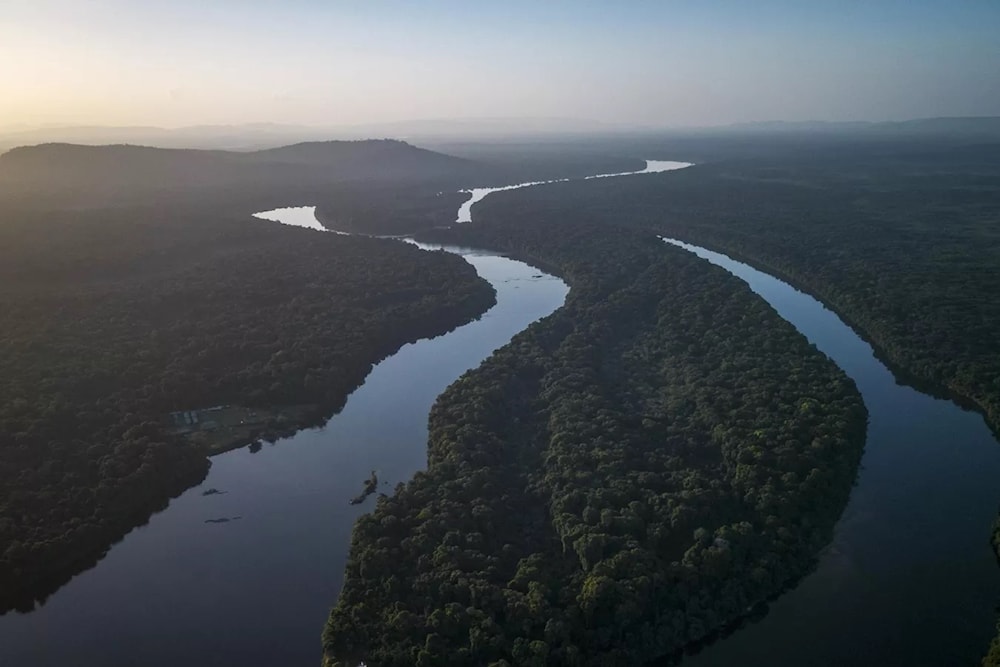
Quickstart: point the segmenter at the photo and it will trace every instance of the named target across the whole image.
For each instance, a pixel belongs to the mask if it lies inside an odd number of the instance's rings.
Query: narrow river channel
[[[559,308],[569,290],[563,282],[528,265],[482,251],[444,246],[465,258],[497,291],[497,305],[481,318],[443,336],[407,345],[375,367],[343,409],[322,428],[306,430],[254,452],[244,449],[215,456],[208,478],[131,533],[94,568],[77,576],[31,614],[10,613],[0,618],[0,665],[23,667],[78,665],[173,667],[180,665],[305,666],[319,664],[319,633],[340,588],[351,528],[374,500],[355,507],[348,504],[373,469],[379,473],[380,491],[389,491],[426,465],[426,422],[432,402],[449,384],[531,323]],[[865,342],[818,302],[774,278],[718,254],[670,240],[741,277],[857,382],[871,415],[868,439],[858,482],[831,545],[822,554],[817,570],[772,604],[767,616],[683,661],[692,667],[745,666],[906,665],[910,667],[975,664],[992,634],[995,605],[1000,598],[1000,575],[988,544],[989,527],[1000,497],[1000,448],[980,416],[898,384]],[[322,230],[310,206],[259,213],[258,218]],[[472,221],[472,206],[492,192],[541,184],[527,183],[503,187],[474,189],[456,217],[459,223]],[[645,170],[593,178],[660,172],[686,167],[687,163],[649,161]]]

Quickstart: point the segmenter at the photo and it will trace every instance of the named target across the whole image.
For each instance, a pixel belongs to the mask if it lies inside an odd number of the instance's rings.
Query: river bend
[[[1000,590],[1000,572],[988,541],[1000,496],[1000,447],[980,415],[902,385],[857,334],[817,300],[771,276],[721,254],[666,238],[742,279],[855,381],[869,412],[869,430],[857,481],[830,545],[822,553],[816,570],[772,604],[764,619],[743,628],[682,663],[694,667],[738,664],[742,667],[805,666],[820,667],[905,665],[909,667],[977,666],[993,635]]]

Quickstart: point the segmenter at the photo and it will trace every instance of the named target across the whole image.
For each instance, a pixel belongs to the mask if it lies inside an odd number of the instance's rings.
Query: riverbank
[[[4,284],[3,373],[0,389],[0,430],[11,435],[0,449],[0,467],[10,473],[0,494],[0,611],[29,604],[21,599],[7,603],[6,591],[30,592],[38,581],[38,599],[106,553],[107,549],[188,486],[205,476],[209,453],[249,444],[257,437],[250,428],[207,435],[204,443],[191,444],[175,432],[184,426],[172,420],[186,408],[240,404],[260,406],[315,405],[317,409],[297,411],[273,426],[273,436],[320,425],[360,386],[374,365],[412,341],[443,334],[480,316],[495,303],[495,292],[462,258],[420,252],[400,243],[302,231],[255,219],[184,218],[168,225],[152,222],[125,208],[97,219],[39,220],[30,226],[13,224],[4,232],[11,274]],[[149,261],[151,239],[165,245]],[[59,240],[50,253],[49,235]]]
[[[429,663],[449,656],[460,664],[520,663],[532,657],[557,664],[575,656],[586,664],[635,664],[676,651],[739,617],[809,569],[847,500],[864,441],[864,407],[848,379],[762,302],[721,271],[679,253],[669,258],[655,238],[635,231],[568,225],[508,230],[473,223],[421,236],[532,257],[544,256],[573,287],[565,308],[530,328],[440,397],[431,416],[428,471],[398,490],[356,527],[345,586],[324,633],[326,665],[349,665],[365,660],[384,665],[404,665],[418,651]],[[433,619],[456,604],[466,609],[442,632]],[[483,628],[481,640],[470,644],[470,627]],[[432,646],[412,639],[439,634]],[[461,583],[448,578],[457,567],[464,573]],[[635,610],[622,620],[609,609]],[[483,618],[507,619],[484,628]],[[736,322],[759,322],[751,331]]]
[[[721,243],[715,243],[696,234],[686,234],[681,240],[721,254],[780,280],[800,292],[818,301],[825,308],[836,315],[857,336],[871,347],[875,356],[892,374],[901,385],[909,386],[921,393],[937,398],[950,401],[965,410],[979,414],[996,439],[1000,440],[1000,415],[975,398],[957,388],[931,380],[912,371],[892,357],[891,353],[860,324],[830,299],[820,287],[807,280],[783,270],[759,258],[747,254]],[[649,231],[665,238],[658,227]]]

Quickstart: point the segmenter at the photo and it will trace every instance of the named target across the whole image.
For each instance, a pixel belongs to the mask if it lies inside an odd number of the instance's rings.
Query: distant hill
[[[910,121],[876,123],[872,129],[888,131],[904,132],[972,134],[980,135],[1000,136],[1000,116],[993,116],[989,117],[944,117],[909,120]]]
[[[0,151],[18,146],[52,143],[66,143],[90,145],[129,144],[168,148],[209,149],[246,151],[277,147],[295,143],[336,140],[356,140],[377,137],[397,137],[423,143],[426,139],[496,139],[500,138],[605,134],[637,127],[604,123],[588,119],[552,117],[473,118],[429,119],[330,126],[318,126],[272,123],[204,125],[169,128],[150,126],[106,126],[0,127]]]
[[[278,163],[321,168],[344,179],[392,179],[421,180],[440,177],[449,177],[477,167],[472,161],[417,147],[402,141],[387,139],[381,140],[309,142],[243,154],[254,163]]]
[[[721,126],[669,127],[657,124],[609,123],[582,118],[562,117],[478,118],[425,119],[332,126],[316,126],[276,123],[224,124],[166,128],[151,126],[0,127],[0,151],[20,146],[50,143],[97,145],[125,144],[165,148],[240,151],[256,151],[305,142],[349,141],[378,137],[394,137],[428,146],[459,142],[558,141],[654,134],[700,135],[707,134],[817,134],[878,133],[908,136],[939,135],[1000,137],[1000,117],[944,117],[882,122],[862,121],[833,122],[825,121],[785,121],[779,120],[739,123]]]
[[[0,150],[21,146],[49,143],[66,143],[92,145],[129,144],[168,148],[215,149],[226,150],[253,150],[278,146],[309,140],[332,139],[358,139],[368,137],[389,135],[348,135],[333,133],[326,129],[306,126],[265,123],[238,125],[204,125],[169,129],[152,126],[77,126],[26,128],[7,128],[0,131]]]
[[[642,129],[635,124],[608,123],[585,118],[571,117],[496,117],[482,118],[423,119],[339,127],[343,131],[363,132],[368,136],[389,136],[438,140],[442,139],[463,140],[475,139],[492,140],[517,138],[562,137],[580,135],[597,135]]]
[[[995,138],[1000,137],[1000,116],[986,116],[982,117],[943,117],[881,122],[857,121],[836,122],[818,121],[768,121],[736,124],[715,128],[699,128],[706,130],[767,133],[772,132],[823,132],[828,133],[859,132],[871,134],[882,133],[904,135],[957,135],[980,136]]]
[[[42,145],[16,148],[0,156],[0,182],[26,187],[52,188],[56,189],[69,188],[120,187],[171,183],[177,185],[191,184],[230,177],[245,163],[241,156],[227,152],[165,149],[123,145],[101,146],[84,146],[69,144],[44,144]]]
[[[15,148],[0,156],[0,193],[24,197],[53,196],[60,198],[93,200],[143,197],[156,192],[254,189],[279,190],[283,188],[363,181],[368,184],[389,183],[404,185],[446,183],[450,185],[477,173],[478,165],[474,162],[419,148],[398,140],[364,140],[305,143],[254,152],[155,148],[129,145],[91,146],[52,144]]]

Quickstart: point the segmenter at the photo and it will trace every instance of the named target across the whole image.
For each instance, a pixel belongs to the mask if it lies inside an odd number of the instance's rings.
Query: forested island
[[[489,222],[545,225],[549,220],[571,218],[593,224],[630,226],[694,242],[756,265],[820,298],[869,341],[903,381],[981,411],[995,434],[1000,432],[1000,353],[995,332],[1000,328],[1000,204],[1000,143],[993,137],[952,135],[861,138],[853,134],[822,137],[795,135],[783,139],[757,138],[675,141],[670,156],[707,162],[666,177],[655,175],[581,183],[574,182],[495,194],[477,206],[475,216]],[[1000,664],[1000,639],[994,643],[986,664]]]
[[[727,626],[807,571],[847,500],[865,437],[866,411],[852,382],[769,307],[730,275],[680,250],[666,248],[651,234],[587,224],[524,224],[508,220],[503,226],[478,223],[428,235],[435,240],[499,249],[557,272],[573,286],[565,307],[530,327],[441,395],[431,414],[428,469],[384,498],[355,527],[344,587],[324,633],[325,662],[329,665],[494,665],[636,664],[670,654]]]
[[[399,242],[341,236],[280,226],[238,214],[163,208],[68,211],[3,211],[0,215],[0,476],[5,480],[0,495],[0,610],[28,608],[102,555],[110,545],[208,472],[207,451],[175,433],[169,414],[231,403],[265,410],[282,406],[304,406],[279,425],[284,432],[324,422],[364,379],[372,365],[411,340],[440,334],[485,312],[495,300],[492,288],[459,256],[421,251]],[[276,424],[263,429],[258,438],[275,432]]]

